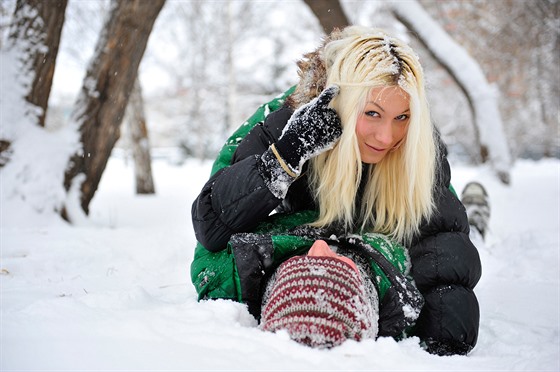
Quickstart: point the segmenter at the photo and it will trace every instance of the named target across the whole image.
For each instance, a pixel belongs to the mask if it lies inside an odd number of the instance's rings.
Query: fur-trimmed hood
[[[327,73],[323,53],[324,48],[329,42],[342,38],[342,32],[336,28],[331,34],[323,38],[321,45],[314,51],[304,54],[302,58],[297,63],[299,80],[295,92],[286,100],[286,104],[294,110],[316,98],[326,87]]]

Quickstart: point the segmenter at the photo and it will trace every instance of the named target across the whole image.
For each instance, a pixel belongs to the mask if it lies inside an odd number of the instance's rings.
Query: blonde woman
[[[192,206],[193,225],[199,243],[190,272],[200,299],[229,298],[247,303],[251,312],[265,321],[264,328],[270,330],[270,294],[276,283],[276,272],[291,257],[305,254],[318,240],[330,255],[355,262],[374,313],[375,329],[362,332],[370,337],[386,336],[401,337],[415,335],[429,352],[443,355],[467,353],[477,344],[479,309],[473,289],[482,274],[477,250],[469,239],[469,226],[464,208],[450,186],[450,172],[445,150],[431,121],[425,92],[423,71],[415,53],[408,45],[380,30],[354,26],[332,33],[317,50],[308,54],[298,63],[300,80],[294,92],[289,94],[281,107],[269,114],[265,109],[262,118],[239,142],[227,166],[218,167]],[[299,323],[296,328],[301,339],[302,327]],[[275,324],[286,324],[275,318]]]

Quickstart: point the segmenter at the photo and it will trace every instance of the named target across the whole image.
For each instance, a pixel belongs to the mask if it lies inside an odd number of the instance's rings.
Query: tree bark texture
[[[25,42],[25,49],[22,56],[24,68],[34,75],[29,88],[29,92],[26,98],[28,102],[39,107],[43,110],[38,116],[38,125],[44,126],[50,93],[55,69],[55,65],[60,42],[62,28],[64,23],[67,0],[18,0],[15,7],[14,22],[10,34],[10,39],[15,43]]]
[[[349,25],[348,19],[341,5],[339,0],[304,0],[304,1],[316,16],[320,23],[324,31],[328,35],[336,28],[341,29]]]
[[[151,158],[148,133],[144,108],[144,104],[141,87],[138,78],[135,81],[128,105],[128,120],[135,172],[136,190],[136,194],[155,194],[155,189],[152,173],[151,164]]]
[[[138,68],[143,55],[154,23],[166,0],[113,0],[109,14],[98,41],[93,59],[88,68],[79,97],[75,106],[72,117],[79,128],[82,149],[72,157],[65,175],[64,187],[70,189],[75,178],[81,174],[86,174],[80,188],[80,203],[84,213],[89,214],[89,205],[94,195],[112,150],[120,135],[120,127],[137,74]]]

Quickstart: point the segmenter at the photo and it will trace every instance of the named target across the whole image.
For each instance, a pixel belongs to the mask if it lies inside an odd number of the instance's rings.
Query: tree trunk
[[[62,215],[71,221],[73,212],[80,213],[77,207],[78,200],[83,212],[89,214],[89,204],[95,193],[111,152],[120,135],[120,127],[137,74],[138,67],[144,52],[154,23],[166,0],[145,1],[141,0],[113,0],[109,14],[98,41],[93,59],[88,68],[81,92],[72,114],[72,119],[79,128],[82,148],[71,159],[65,175],[64,185],[67,191],[71,191]]]
[[[27,41],[26,48],[23,52],[23,65],[28,73],[33,73],[34,77],[30,84],[26,100],[42,110],[38,115],[38,125],[45,126],[45,120],[59,46],[62,28],[64,22],[67,0],[18,0],[15,7],[14,22],[10,34],[10,38],[15,44]]]
[[[341,5],[339,0],[304,0],[304,1],[316,16],[320,23],[324,31],[328,35],[336,28],[341,29],[349,25],[348,19]]]
[[[132,151],[134,162],[136,189],[137,194],[154,194],[155,190],[152,173],[151,164],[151,159],[148,133],[144,108],[144,103],[140,83],[137,77],[135,81],[128,105],[128,125],[130,133]]]
[[[11,154],[11,142],[7,140],[3,139],[0,139],[0,168],[4,167],[8,162],[10,158]]]
[[[396,18],[410,30],[417,35],[418,39],[426,48],[436,61],[444,67],[466,96],[473,114],[475,129],[482,162],[489,162],[493,168],[498,178],[505,184],[510,184],[510,176],[511,158],[498,106],[496,95],[477,62],[459,45],[429,16],[418,2],[413,0],[405,2],[391,1],[391,6]]]
[[[44,126],[59,45],[62,27],[64,22],[67,0],[54,0],[48,3],[40,0],[18,0],[15,8],[7,46],[9,48],[13,48],[18,57],[19,83],[25,87],[25,99],[29,104],[20,114],[36,118],[36,123],[40,126]],[[0,168],[8,163],[12,153],[11,142],[14,138],[0,138]]]

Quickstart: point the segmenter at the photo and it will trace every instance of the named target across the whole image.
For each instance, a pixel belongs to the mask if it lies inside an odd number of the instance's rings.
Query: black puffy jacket
[[[413,332],[420,338],[430,352],[441,355],[466,354],[476,345],[479,325],[479,306],[473,290],[481,275],[481,264],[477,250],[469,239],[469,226],[464,206],[450,189],[450,169],[443,150],[443,157],[439,163],[438,182],[434,190],[437,211],[431,220],[422,224],[419,236],[415,237],[409,250],[412,264],[411,273],[418,288],[424,297],[425,303]],[[273,211],[292,212],[316,208],[309,193],[306,175],[302,176],[292,184],[284,200],[277,199],[267,188],[259,171],[259,158],[279,137],[292,113],[290,108],[284,107],[267,116],[266,121],[255,126],[240,143],[234,155],[231,166],[222,169],[214,174],[205,185],[192,207],[192,217],[196,238],[209,251],[217,252],[225,248],[231,236],[236,233],[251,231]]]

